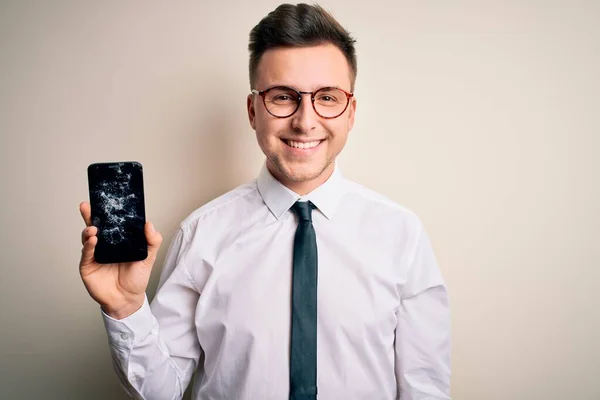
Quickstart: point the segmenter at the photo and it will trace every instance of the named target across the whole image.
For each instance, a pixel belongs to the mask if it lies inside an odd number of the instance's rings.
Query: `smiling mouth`
[[[290,147],[300,149],[311,149],[316,147],[324,141],[325,140],[318,140],[307,142],[302,142],[285,139],[281,140],[288,145]]]

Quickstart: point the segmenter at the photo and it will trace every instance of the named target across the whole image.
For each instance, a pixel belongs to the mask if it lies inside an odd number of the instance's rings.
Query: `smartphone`
[[[147,243],[144,230],[146,220],[143,181],[143,168],[139,162],[132,161],[130,162],[116,162],[94,163],[88,166],[88,179],[92,224],[98,228],[98,239],[94,253],[95,261],[102,264],[139,261],[147,258]]]

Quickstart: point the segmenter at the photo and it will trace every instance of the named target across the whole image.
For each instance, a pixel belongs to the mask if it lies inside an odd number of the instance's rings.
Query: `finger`
[[[148,256],[146,261],[149,265],[153,265],[154,262],[163,239],[161,234],[155,230],[154,226],[151,222],[147,222],[144,229],[146,237],[148,244]]]
[[[82,244],[86,244],[85,243],[90,237],[95,236],[96,236],[97,232],[97,227],[93,226],[87,226],[82,232],[81,236],[81,240]]]
[[[97,241],[97,236],[92,236],[83,244],[80,266],[83,266],[94,262],[94,251]]]
[[[80,203],[80,212],[85,223],[88,227],[92,225],[91,218],[91,208],[89,203],[87,202],[84,202]]]

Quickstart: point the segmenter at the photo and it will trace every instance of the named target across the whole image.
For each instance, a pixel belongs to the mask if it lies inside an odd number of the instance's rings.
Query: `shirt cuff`
[[[120,320],[115,319],[106,314],[101,308],[101,311],[106,331],[107,331],[109,342],[112,345],[123,348],[130,348],[148,335],[151,331],[156,322],[149,305],[147,296],[145,296],[143,305],[135,312],[127,317]]]

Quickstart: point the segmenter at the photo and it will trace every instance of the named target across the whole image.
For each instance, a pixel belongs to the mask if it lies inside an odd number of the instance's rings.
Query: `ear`
[[[256,128],[255,124],[256,118],[254,103],[253,98],[254,100],[254,96],[253,94],[249,94],[247,98],[247,110],[248,114],[249,122],[253,130],[257,129]]]
[[[348,131],[351,131],[353,127],[355,118],[356,106],[357,101],[355,97],[352,97],[351,101],[349,105],[348,126]]]

